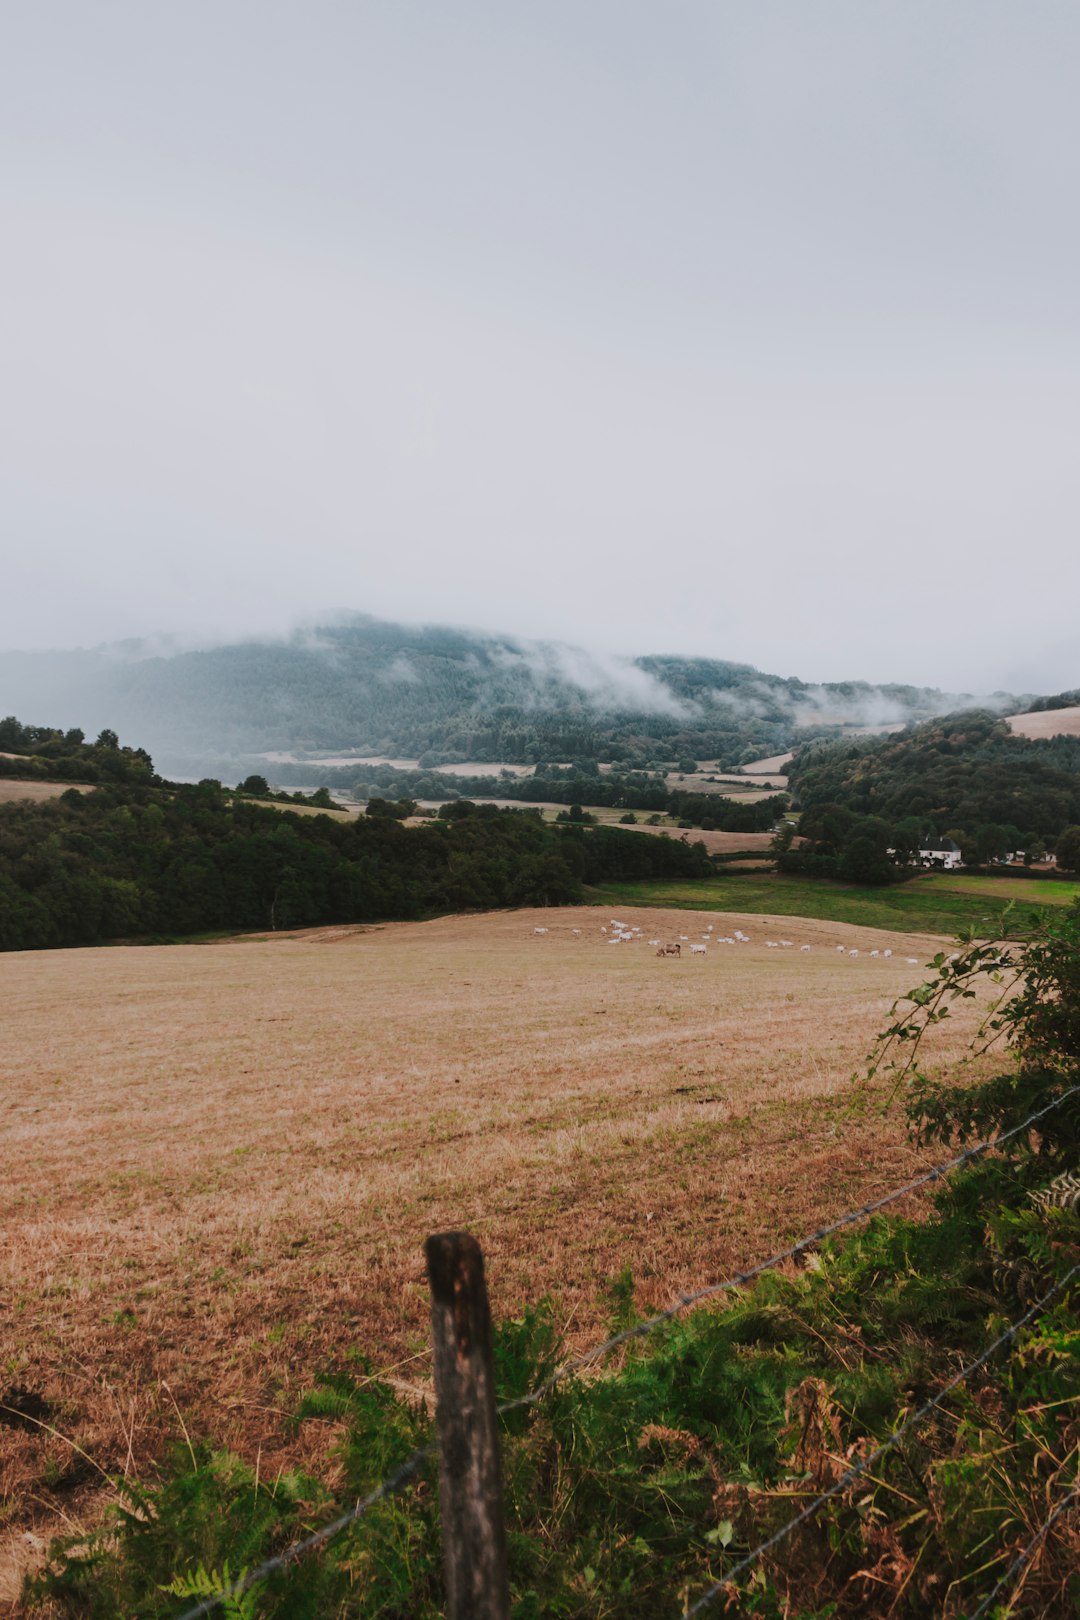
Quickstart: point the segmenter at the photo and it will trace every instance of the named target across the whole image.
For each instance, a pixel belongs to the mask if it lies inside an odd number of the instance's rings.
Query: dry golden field
[[[1080,736],[1080,705],[1067,708],[1006,717],[1010,729],[1015,733],[1031,739],[1044,739],[1059,735]]]
[[[642,929],[642,944],[608,946],[596,908],[564,908],[243,939],[213,945],[72,950],[0,956],[4,1057],[0,1398],[26,1405],[49,1427],[0,1427],[0,1497],[10,1505],[0,1536],[0,1602],[13,1599],[36,1536],[95,1519],[109,1492],[97,1471],[144,1473],[183,1423],[271,1469],[312,1460],[285,1421],[312,1375],[362,1353],[409,1388],[426,1389],[427,1302],[420,1245],[431,1230],[467,1226],[483,1239],[497,1317],[549,1292],[558,1297],[570,1344],[581,1348],[605,1327],[604,1284],[629,1264],[644,1306],[715,1278],[904,1178],[920,1163],[896,1118],[848,1112],[851,1075],[894,996],[921,976],[904,958],[926,956],[939,942],[812,920],[711,917],[719,934],[741,925],[752,944],[710,947],[707,958],[658,959],[644,939],[700,938],[706,913],[624,909],[613,915]],[[939,1056],[960,1045],[961,1024],[939,1030]],[[864,947],[858,961],[835,953],[836,942]],[[870,945],[894,947],[892,961],[868,959]]]
[[[269,799],[255,799],[249,801],[261,807],[290,812],[302,815],[324,815],[337,820],[354,820],[359,813],[357,809],[350,809],[340,806],[328,809],[324,807],[305,805]]]
[[[741,773],[759,774],[764,773],[770,774],[783,773],[785,767],[793,757],[793,752],[789,751],[781,754],[766,757],[749,762],[740,768]]]
[[[675,823],[669,819],[666,825],[653,827],[640,819],[636,827],[631,826],[623,830],[667,835],[696,843],[702,843],[710,854],[727,854],[738,851],[757,851],[764,858],[768,857],[774,834],[769,832],[738,833],[715,830],[703,830],[696,828],[678,831]],[[796,840],[800,845],[804,840]]]
[[[0,776],[0,802],[25,801],[39,802],[58,797],[72,787],[80,791],[92,791],[92,785],[83,783],[74,783],[62,781],[34,780],[22,781]]]

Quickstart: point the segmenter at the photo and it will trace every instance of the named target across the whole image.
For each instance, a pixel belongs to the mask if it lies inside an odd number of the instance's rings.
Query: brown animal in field
[[[659,956],[673,955],[678,957],[681,956],[681,945],[677,942],[659,948],[656,953]]]

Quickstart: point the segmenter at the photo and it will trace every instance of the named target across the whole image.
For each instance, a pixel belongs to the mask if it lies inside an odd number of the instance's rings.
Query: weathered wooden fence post
[[[509,1620],[509,1600],[492,1359],[490,1315],[480,1245],[470,1234],[452,1232],[431,1235],[425,1245],[431,1295],[441,1511],[447,1598],[447,1620]]]

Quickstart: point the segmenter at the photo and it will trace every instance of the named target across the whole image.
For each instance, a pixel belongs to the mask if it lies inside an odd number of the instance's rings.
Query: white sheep
[[[535,935],[546,935],[549,931],[547,927],[535,927],[533,931]]]
[[[857,958],[861,952],[856,948],[852,948],[854,949],[849,949],[847,953],[849,957],[853,958]]]

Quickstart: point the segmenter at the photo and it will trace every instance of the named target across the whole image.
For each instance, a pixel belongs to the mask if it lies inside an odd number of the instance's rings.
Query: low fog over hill
[[[735,765],[843,727],[880,728],[976,705],[999,712],[1021,707],[1021,700],[1001,693],[978,697],[904,685],[875,686],[862,681],[816,684],[722,660],[659,655],[625,658],[553,642],[537,642],[433,626],[411,627],[358,616],[333,625],[296,632],[287,639],[261,640],[183,651],[148,642],[126,642],[89,650],[0,654],[0,710],[40,723],[81,727],[90,735],[105,726],[140,740],[166,774],[232,776],[266,753],[390,755],[444,764],[462,760],[523,763],[585,757],[642,763],[686,755]]]

